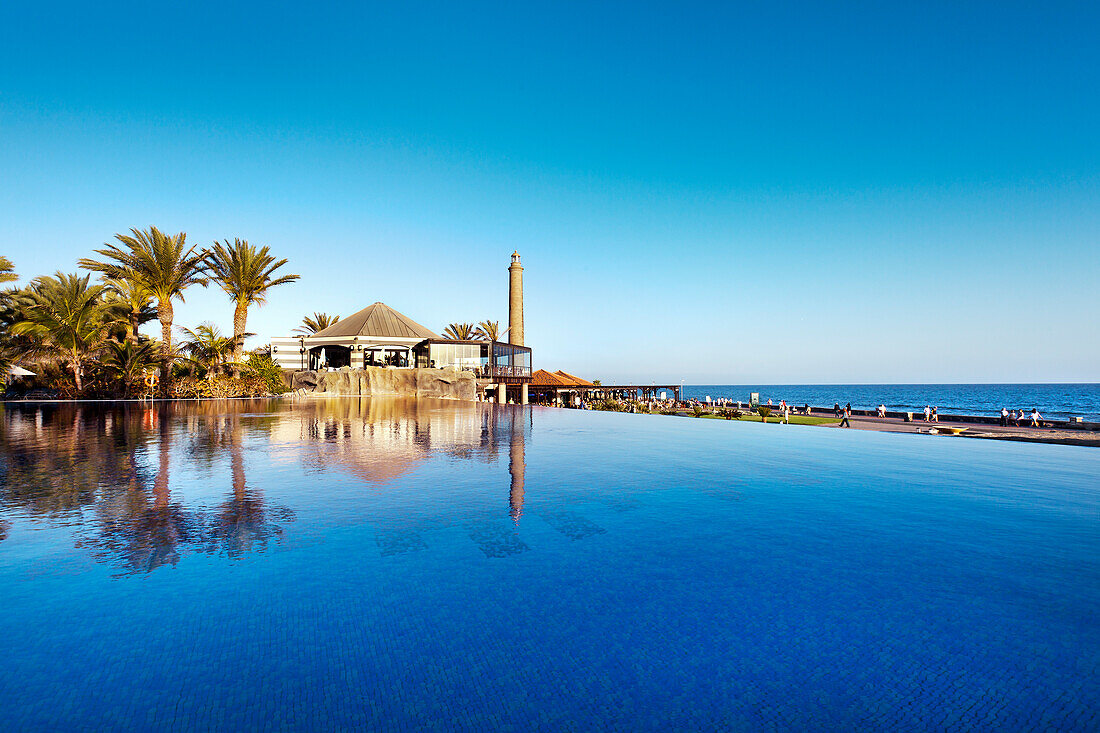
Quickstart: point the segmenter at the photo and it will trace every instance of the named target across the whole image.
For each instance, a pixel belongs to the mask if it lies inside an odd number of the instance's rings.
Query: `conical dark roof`
[[[401,338],[437,339],[442,337],[397,311],[379,301],[361,310],[312,335],[310,338],[350,337],[354,336],[365,337],[372,339]]]

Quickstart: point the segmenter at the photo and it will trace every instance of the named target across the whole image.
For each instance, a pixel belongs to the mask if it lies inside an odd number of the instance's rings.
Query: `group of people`
[[[1042,427],[1042,416],[1035,407],[1029,414],[1022,409],[1009,411],[1008,407],[1003,407],[1001,411],[1001,419],[1000,423],[1003,428],[1012,425],[1019,427],[1021,423],[1030,420],[1030,427]]]
[[[1035,407],[1029,413],[1024,410],[1010,410],[1006,407],[1000,411],[1000,426],[1034,427],[1039,428],[1043,426],[1042,417]],[[788,422],[790,413],[809,415],[813,412],[808,403],[802,408],[789,405],[782,399],[777,407],[782,422]],[[839,427],[851,427],[852,406],[850,402],[843,407],[836,401],[833,408],[834,416],[841,420]],[[929,423],[939,423],[938,406],[926,405],[924,409],[924,422]],[[876,416],[884,420],[887,416],[887,406],[881,402],[876,409]],[[732,404],[731,400],[719,399],[713,404],[720,405]],[[770,407],[774,405],[770,398],[766,403]],[[742,409],[742,403],[738,400],[737,407]],[[909,412],[910,417],[906,417],[906,423],[912,419]]]

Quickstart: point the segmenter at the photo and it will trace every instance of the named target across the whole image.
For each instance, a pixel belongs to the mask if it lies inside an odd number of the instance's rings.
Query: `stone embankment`
[[[403,369],[374,367],[354,368],[345,367],[335,370],[297,371],[290,374],[290,386],[292,390],[320,396],[393,396],[464,400],[473,402],[476,398],[477,388],[475,375],[471,372],[448,369],[433,369],[425,368]]]

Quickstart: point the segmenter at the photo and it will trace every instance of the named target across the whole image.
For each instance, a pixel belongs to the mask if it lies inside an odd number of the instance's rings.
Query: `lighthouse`
[[[518,250],[513,252],[509,268],[509,343],[515,346],[524,346],[523,284],[523,268]],[[528,380],[521,383],[519,390],[519,404],[528,404]]]
[[[511,258],[511,263],[509,267],[509,344],[524,346],[523,286],[523,269],[518,251],[514,251]]]

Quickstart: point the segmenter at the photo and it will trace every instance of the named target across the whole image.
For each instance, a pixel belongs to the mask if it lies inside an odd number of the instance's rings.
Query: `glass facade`
[[[531,373],[531,350],[526,347],[504,343],[493,342],[493,376],[529,377]]]
[[[428,368],[444,368],[451,367],[463,370],[477,371],[484,365],[483,348],[482,344],[460,343],[429,343],[427,350],[418,350],[417,365]]]
[[[497,342],[426,341],[418,345],[414,351],[415,363],[418,368],[440,368],[449,367],[472,371],[479,377],[531,377],[531,350],[525,347]]]

